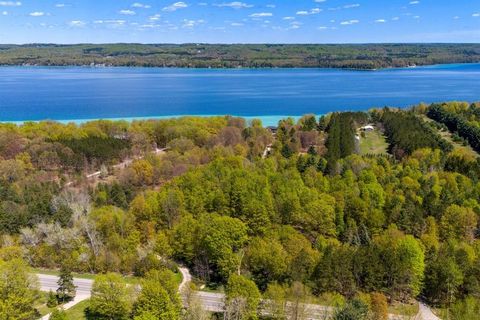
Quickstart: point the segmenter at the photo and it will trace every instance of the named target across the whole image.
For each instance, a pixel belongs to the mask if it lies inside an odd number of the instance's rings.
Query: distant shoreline
[[[239,71],[244,70],[248,71],[249,70],[321,70],[344,71],[371,72],[380,71],[401,70],[432,68],[452,67],[466,65],[479,65],[480,61],[476,62],[454,63],[441,63],[400,67],[387,67],[371,69],[351,68],[329,67],[234,67],[215,68],[195,67],[155,66],[123,66],[119,65],[105,66],[73,65],[26,65],[22,64],[18,65],[10,65],[0,64],[0,68],[48,68],[71,69],[75,69],[75,68],[88,70],[117,69],[154,69],[177,70],[208,70],[212,71],[219,70],[217,71],[226,70],[237,70]]]
[[[80,119],[76,119],[54,120],[50,119],[38,120],[9,121],[4,121],[0,120],[0,124],[9,124],[22,125],[26,123],[51,122],[55,122],[65,124],[73,123],[77,125],[85,124],[85,123],[97,121],[123,121],[130,122],[137,121],[160,120],[165,120],[178,118],[193,117],[209,118],[214,117],[219,117],[230,116],[225,114],[226,115],[175,115],[143,117],[134,117],[102,118]],[[235,117],[239,117],[249,121],[256,119],[261,120],[263,126],[276,126],[280,120],[288,118],[292,118],[296,121],[304,115],[276,115],[254,116],[245,116],[229,115]],[[323,115],[320,114],[315,116],[319,117]]]
[[[0,44],[0,65],[20,66],[25,65],[48,66],[112,66],[139,67],[208,68],[234,69],[239,68],[317,68],[363,70],[368,71],[389,68],[407,68],[413,66],[425,66],[439,64],[472,63],[480,63],[480,43],[467,43],[445,44],[436,43],[346,44],[191,44],[145,44],[117,43],[115,44],[75,44],[69,45],[47,44],[36,44],[18,45]]]

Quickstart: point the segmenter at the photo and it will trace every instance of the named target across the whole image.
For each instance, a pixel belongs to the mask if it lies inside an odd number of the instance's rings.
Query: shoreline
[[[197,117],[206,118],[230,116],[242,118],[248,121],[256,119],[261,120],[264,127],[271,126],[277,126],[279,121],[290,117],[297,121],[304,115],[274,115],[252,116],[246,116],[230,115],[224,114],[226,115],[176,115],[156,116],[134,117],[123,117],[101,118],[79,119],[54,119],[32,120],[6,121],[0,120],[0,124],[13,124],[19,126],[29,123],[52,122],[63,124],[68,124],[72,123],[77,125],[81,125],[89,122],[100,121],[113,121],[111,122],[121,121],[132,122],[137,121],[160,120],[176,119],[180,118]],[[324,114],[314,115],[318,118]]]
[[[184,70],[209,70],[214,71],[237,70],[244,70],[248,71],[255,70],[329,70],[346,71],[369,72],[399,70],[405,70],[431,68],[439,68],[451,66],[453,67],[458,66],[479,65],[480,61],[476,62],[450,62],[446,63],[424,64],[404,66],[389,66],[381,68],[350,68],[320,66],[272,67],[193,67],[171,66],[149,66],[109,65],[98,64],[93,66],[91,65],[65,65],[23,64],[0,64],[0,68],[30,68],[75,69],[75,68],[82,69],[100,70],[105,69],[143,69]]]

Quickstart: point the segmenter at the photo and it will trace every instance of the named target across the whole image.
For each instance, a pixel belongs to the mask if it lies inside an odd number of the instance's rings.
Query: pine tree
[[[65,303],[70,301],[74,299],[76,295],[76,287],[73,281],[73,276],[69,268],[65,266],[62,266],[60,277],[58,281],[59,286],[56,292],[57,294],[57,300],[61,303]]]
[[[52,308],[56,307],[58,304],[57,298],[55,294],[50,290],[48,294],[47,303],[46,302],[47,307]]]

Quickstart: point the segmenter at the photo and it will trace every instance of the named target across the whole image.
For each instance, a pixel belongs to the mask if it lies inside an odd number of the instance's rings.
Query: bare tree
[[[225,307],[224,320],[242,320],[247,313],[248,315],[247,308],[247,298],[243,297],[236,297],[227,301],[226,300]]]

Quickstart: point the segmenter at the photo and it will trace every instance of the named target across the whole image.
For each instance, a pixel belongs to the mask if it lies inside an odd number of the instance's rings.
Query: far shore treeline
[[[308,68],[344,68],[366,70],[385,68],[420,66],[424,65],[458,63],[480,63],[480,44],[230,44],[98,44],[59,45],[55,44],[29,44],[27,45],[0,45],[0,65],[76,66],[108,66],[153,67],[210,68],[291,68],[295,67]]]

